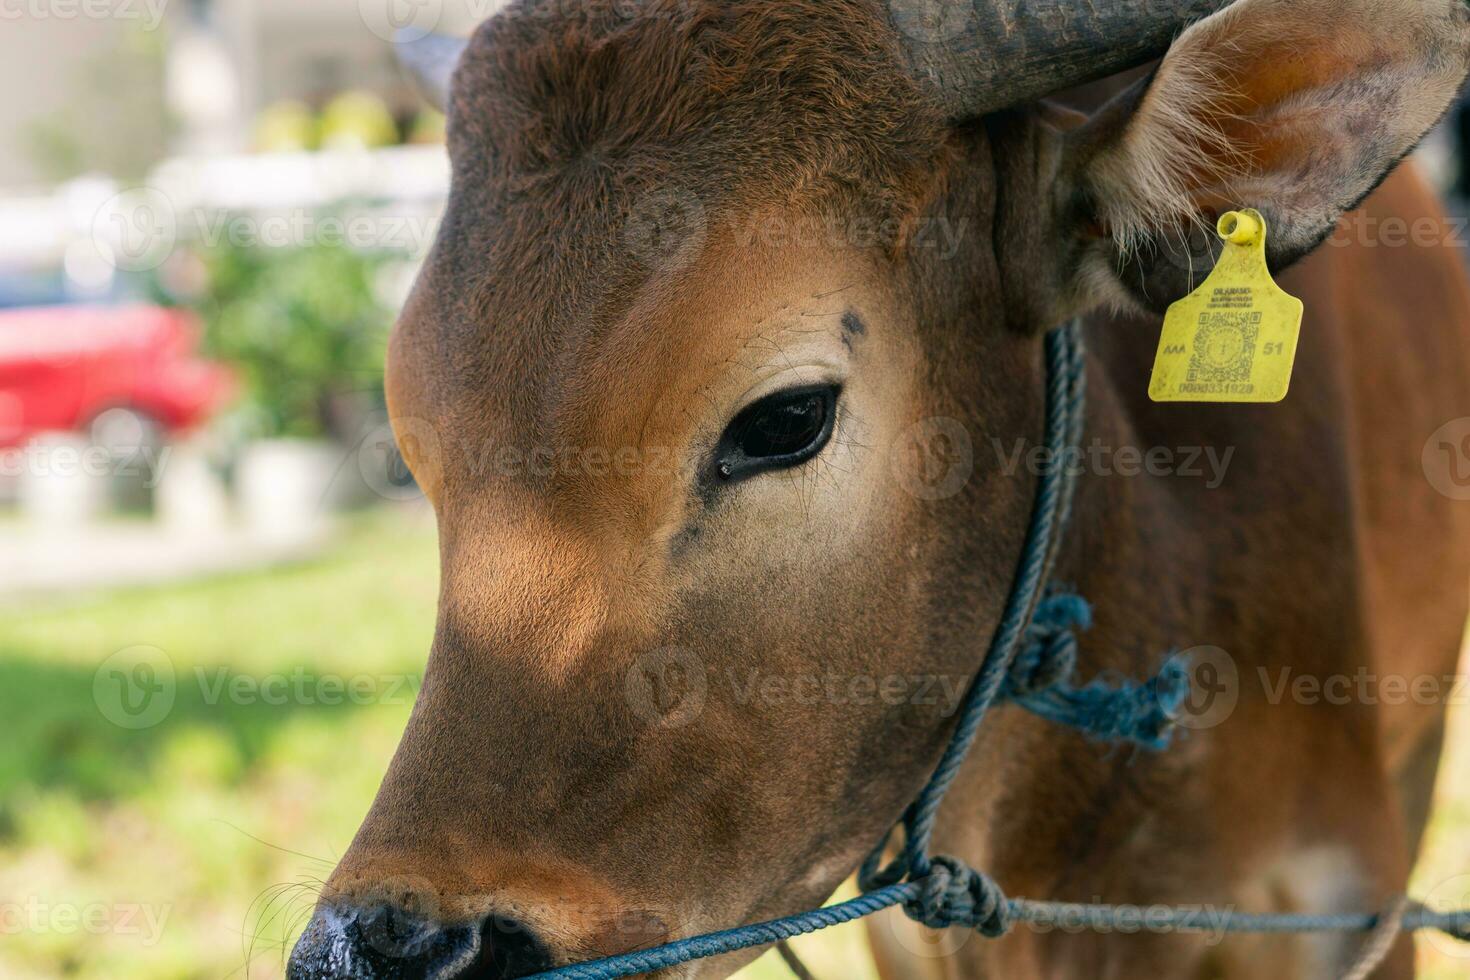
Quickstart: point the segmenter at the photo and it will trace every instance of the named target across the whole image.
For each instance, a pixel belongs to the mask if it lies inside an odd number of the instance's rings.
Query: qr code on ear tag
[[[1262,316],[1262,312],[1205,312],[1200,315],[1187,374],[1187,382],[1191,384],[1232,384],[1250,382],[1252,375]]]

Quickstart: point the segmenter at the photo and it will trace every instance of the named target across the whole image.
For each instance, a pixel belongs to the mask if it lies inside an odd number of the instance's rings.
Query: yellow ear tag
[[[1267,223],[1258,211],[1252,209],[1222,214],[1216,231],[1227,244],[1215,269],[1197,290],[1168,308],[1148,393],[1155,402],[1205,402],[1270,403],[1284,400],[1289,387],[1304,310],[1303,302],[1285,292],[1272,280],[1266,260]]]

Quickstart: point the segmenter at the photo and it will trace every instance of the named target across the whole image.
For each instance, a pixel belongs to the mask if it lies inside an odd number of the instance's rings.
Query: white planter
[[[34,439],[20,451],[17,495],[22,515],[33,524],[56,530],[64,530],[83,526],[95,519],[106,504],[109,475],[108,458],[85,438],[73,433],[58,432],[44,434]]]
[[[331,487],[344,459],[343,450],[331,443],[305,440],[280,439],[257,442],[247,447],[239,461],[236,480],[237,497],[241,514],[251,532],[276,541],[308,537],[318,532],[329,517],[333,503]]]
[[[207,453],[197,446],[182,444],[170,448],[166,465],[161,468],[162,475],[154,494],[155,509],[158,519],[171,530],[192,532],[215,532],[229,523],[230,503],[227,487],[220,474],[210,465]]]

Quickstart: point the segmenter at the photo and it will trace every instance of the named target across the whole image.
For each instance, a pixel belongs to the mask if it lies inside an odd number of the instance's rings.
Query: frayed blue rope
[[[1051,590],[1039,604],[1025,633],[1024,644],[1012,663],[1000,696],[1051,722],[1074,728],[1101,741],[1130,742],[1158,752],[1169,747],[1174,719],[1189,694],[1189,672],[1178,656],[1169,659],[1156,675],[1141,683],[1124,679],[1112,684],[1099,677],[1080,689],[1071,682],[1077,668],[1077,631],[1091,628],[1093,611],[1085,599],[1075,594]]]
[[[885,868],[882,863],[890,831],[861,864],[858,882],[864,894],[852,900],[782,918],[681,939],[657,947],[562,967],[535,975],[550,980],[611,980],[788,939],[899,906],[914,920],[935,929],[963,926],[993,937],[1003,935],[1018,921],[1051,927],[1065,921],[1101,930],[1118,928],[1126,911],[1120,907],[1007,898],[994,880],[955,857],[928,854],[939,806],[957,775],[989,707],[1006,697],[1042,716],[1078,728],[1097,738],[1124,739],[1160,750],[1168,744],[1169,716],[1177,711],[1187,693],[1188,669],[1179,657],[1171,658],[1153,679],[1110,686],[1099,678],[1080,689],[1070,686],[1076,667],[1076,632],[1091,626],[1091,609],[1080,596],[1062,592],[1044,594],[1045,582],[1070,510],[1076,474],[1058,465],[1042,472],[1016,578],[986,658],[965,697],[952,738],[929,781],[901,818],[906,840],[901,854]],[[1048,378],[1045,442],[1052,459],[1081,442],[1086,367],[1078,323],[1050,332],[1046,339]],[[1247,915],[1225,910],[1214,920],[1200,908],[1151,906],[1143,928],[1168,932],[1215,931],[1260,933],[1365,932],[1377,928],[1381,915]],[[1440,913],[1412,903],[1401,921],[1404,932],[1431,928],[1470,942],[1470,910]]]

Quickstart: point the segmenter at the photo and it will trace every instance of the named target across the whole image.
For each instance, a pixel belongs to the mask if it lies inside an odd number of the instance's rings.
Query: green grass
[[[165,980],[280,977],[285,949],[303,923],[317,887],[346,847],[366,810],[407,719],[432,630],[438,571],[432,524],[400,514],[378,514],[355,525],[327,558],[291,567],[173,586],[119,591],[63,604],[0,608],[0,976],[9,980]],[[153,662],[172,665],[175,694],[166,716],[149,727],[129,729],[108,720],[117,704],[94,699],[94,681],[105,659],[140,645]],[[804,941],[803,948],[830,976],[863,977],[862,945],[840,936]],[[780,964],[763,960],[750,969],[752,978],[785,977]]]
[[[121,591],[45,606],[0,608],[0,976],[10,980],[166,980],[280,977],[286,949],[308,914],[316,888],[348,844],[373,795],[405,722],[432,629],[437,573],[433,528],[424,518],[385,512],[358,521],[324,559],[287,568],[165,587]],[[1470,864],[1470,710],[1459,706],[1455,738],[1416,891],[1425,892]],[[120,649],[173,670],[173,704],[158,723],[135,729],[114,724],[113,667],[132,677],[130,662],[107,661]],[[798,948],[819,976],[857,980],[872,978],[861,925],[798,940]],[[1423,942],[1420,959],[1425,980],[1457,980],[1467,975],[1465,949]],[[785,980],[789,975],[772,953],[744,972],[742,980]],[[270,678],[291,688],[286,698],[255,696],[257,683]],[[1470,877],[1451,883],[1444,897],[1470,899]],[[355,696],[332,697],[336,680],[358,684]]]
[[[328,872],[363,814],[409,713],[413,692],[394,685],[418,674],[432,624],[437,572],[432,528],[381,517],[357,527],[328,559],[283,569],[164,588],[123,591],[45,609],[0,611],[0,712],[7,736],[0,740],[0,896],[25,919],[0,945],[0,977],[171,978],[269,977],[280,974],[279,944],[310,904],[311,886]],[[131,730],[110,722],[94,698],[94,677],[105,658],[138,644],[157,649],[172,664],[176,691],[171,711],[152,727]],[[360,684],[351,697],[330,687],[334,676]]]

